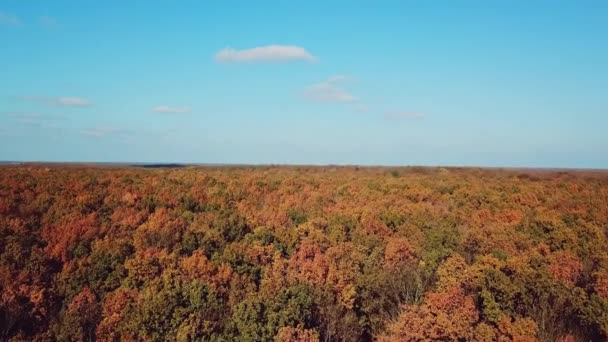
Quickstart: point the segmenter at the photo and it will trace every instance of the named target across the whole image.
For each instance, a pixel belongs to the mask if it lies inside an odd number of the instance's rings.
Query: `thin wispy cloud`
[[[362,104],[356,104],[352,106],[352,109],[357,112],[367,112],[369,109],[370,108],[366,105]]]
[[[59,97],[61,98],[53,99],[53,103],[60,106],[71,106],[80,107],[89,106],[93,103],[87,99],[76,97]]]
[[[394,112],[388,112],[384,114],[384,118],[387,120],[416,120],[423,119],[426,115],[422,113],[418,112],[398,111]]]
[[[291,45],[269,45],[267,46],[263,46],[240,50],[236,50],[231,48],[226,48],[219,51],[214,56],[216,61],[223,63],[261,62],[277,62],[300,61],[314,62],[319,59],[303,48],[299,46]]]
[[[30,126],[55,128],[59,127],[57,123],[63,119],[61,117],[46,115],[38,113],[24,112],[9,112],[8,115],[10,117],[15,121],[22,124]]]
[[[113,127],[101,126],[97,127],[81,130],[80,133],[81,135],[96,138],[116,137],[121,138],[129,138],[132,133],[128,130]]]
[[[57,106],[70,107],[85,107],[90,106],[94,103],[86,98],[78,97],[56,97],[30,96],[24,96],[20,99],[27,101],[40,103]]]
[[[161,106],[157,106],[153,108],[152,109],[153,112],[161,113],[176,114],[183,114],[192,112],[190,107],[180,107],[161,105]]]
[[[336,103],[344,103],[353,102],[358,99],[343,87],[343,82],[348,78],[343,75],[335,75],[322,82],[312,85],[305,90],[305,96],[310,100],[315,102]]]
[[[2,26],[17,27],[22,25],[20,18],[15,15],[9,13],[3,12],[0,11],[0,26]]]
[[[44,15],[42,16],[40,16],[39,21],[40,25],[45,28],[49,29],[53,29],[58,27],[58,22],[56,18],[50,16]]]
[[[351,79],[349,76],[343,75],[333,75],[327,78],[326,82],[334,83],[341,82]]]

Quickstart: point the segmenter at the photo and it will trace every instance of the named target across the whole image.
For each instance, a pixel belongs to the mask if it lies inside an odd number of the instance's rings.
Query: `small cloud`
[[[426,115],[422,113],[416,112],[408,112],[404,111],[402,112],[391,112],[385,113],[384,118],[387,120],[414,120],[423,119]]]
[[[230,48],[223,49],[217,52],[214,57],[216,61],[223,63],[257,62],[279,62],[294,61],[298,60],[312,62],[317,60],[317,58],[302,47],[290,45],[268,45],[249,49],[237,50]]]
[[[153,112],[164,113],[179,114],[186,113],[190,113],[191,111],[190,107],[175,107],[163,105],[159,106],[157,106],[153,108],[152,109]]]
[[[342,87],[341,83],[348,78],[343,75],[335,75],[322,82],[312,85],[305,90],[305,96],[311,100],[317,102],[334,103],[353,102],[357,100],[353,95]]]
[[[3,12],[0,12],[0,26],[4,26],[15,27],[21,26],[22,24],[21,20],[16,16],[12,14]]]
[[[96,127],[89,129],[81,130],[80,133],[82,135],[95,138],[104,138],[110,136],[114,136],[122,138],[128,138],[130,135],[130,131],[111,127]]]
[[[93,103],[92,102],[86,99],[77,97],[59,97],[61,98],[52,99],[52,102],[57,105],[62,106],[71,106],[80,107],[89,106]]]
[[[39,21],[40,25],[48,29],[53,29],[58,27],[58,22],[56,18],[50,16],[44,15],[42,16],[40,16]]]
[[[370,108],[366,105],[362,104],[356,104],[352,106],[352,109],[357,112],[367,112],[369,109]]]
[[[54,98],[50,97],[30,96],[24,96],[20,98],[26,101],[42,103],[51,105],[69,107],[86,107],[92,105],[91,101],[87,99],[79,97],[60,97]]]

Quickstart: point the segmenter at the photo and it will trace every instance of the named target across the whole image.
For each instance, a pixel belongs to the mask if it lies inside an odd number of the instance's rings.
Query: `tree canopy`
[[[26,165],[0,167],[0,340],[114,341],[118,340],[177,341],[408,341],[431,340],[478,341],[583,341],[608,339],[608,173],[575,171],[463,169],[459,168],[265,167],[205,167],[157,169]]]

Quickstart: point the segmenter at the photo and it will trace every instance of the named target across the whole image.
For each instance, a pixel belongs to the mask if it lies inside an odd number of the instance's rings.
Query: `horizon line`
[[[584,167],[542,166],[488,166],[478,165],[420,164],[359,164],[337,163],[324,163],[320,164],[308,163],[220,163],[180,162],[139,162],[135,161],[131,162],[117,161],[106,162],[100,161],[52,161],[30,160],[23,161],[13,160],[0,160],[0,166],[13,165],[33,165],[37,164],[58,165],[76,165],[116,166],[139,167],[176,168],[191,167],[342,167],[346,168],[350,167],[357,168],[423,168],[472,169],[517,170],[569,171],[599,171],[608,172],[608,167]]]

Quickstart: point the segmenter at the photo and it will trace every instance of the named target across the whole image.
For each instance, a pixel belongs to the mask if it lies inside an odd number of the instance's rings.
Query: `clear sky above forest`
[[[0,0],[0,160],[159,162],[429,165],[523,166],[608,168],[608,1],[46,1]]]

